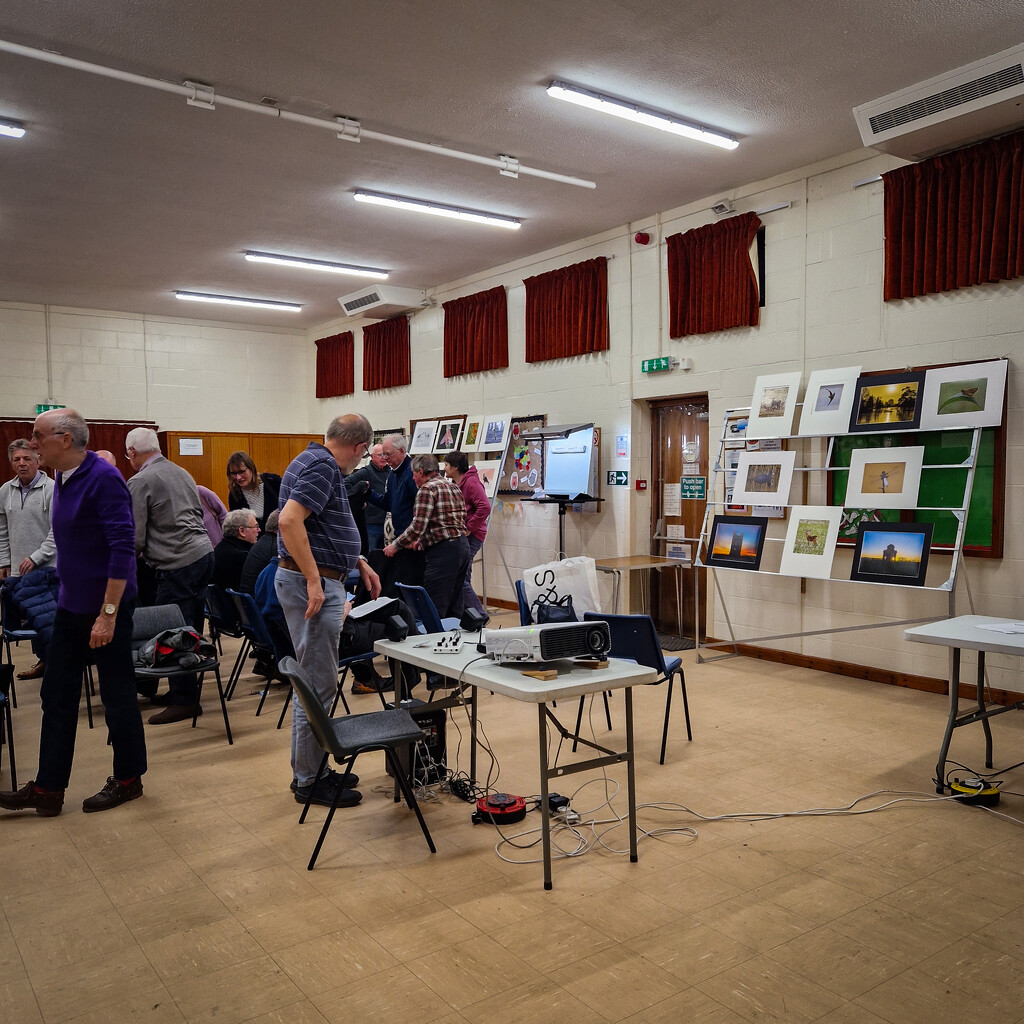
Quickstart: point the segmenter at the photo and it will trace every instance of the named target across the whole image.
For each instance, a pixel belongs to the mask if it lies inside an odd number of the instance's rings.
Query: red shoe
[[[17,791],[0,792],[0,808],[13,811],[35,808],[37,814],[41,816],[58,816],[61,812],[64,799],[64,790],[45,792],[38,789],[33,780]]]

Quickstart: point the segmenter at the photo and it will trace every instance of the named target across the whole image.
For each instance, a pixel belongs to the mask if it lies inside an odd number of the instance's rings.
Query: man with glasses
[[[101,791],[83,801],[84,812],[102,811],[142,796],[142,776],[147,768],[145,737],[137,700],[131,650],[132,617],[137,595],[131,498],[120,473],[87,450],[89,431],[84,419],[72,409],[46,411],[36,419],[31,441],[43,464],[57,470],[52,520],[61,578],[49,656],[40,690],[42,710],[37,778],[15,792],[0,792],[0,807],[9,810],[35,809],[40,816],[60,815],[71,774],[81,698],[84,666],[89,658],[96,667],[113,761],[113,773]]]
[[[249,510],[233,510],[226,515],[223,525],[223,539],[214,547],[214,565],[212,581],[215,586],[227,589],[240,590],[242,574],[247,557],[260,534],[260,528],[254,513]]]
[[[161,453],[156,432],[149,428],[139,427],[129,432],[126,438],[126,454],[135,474],[127,482],[134,510],[136,551],[156,570],[155,605],[177,604],[186,622],[201,633],[203,628],[205,593],[212,576],[214,560],[213,549],[204,525],[202,509],[196,484],[187,471],[166,459]],[[192,719],[198,695],[198,676],[191,674],[170,676],[168,694],[150,697],[153,703],[165,705],[164,710],[147,719],[150,724],[165,724]]]

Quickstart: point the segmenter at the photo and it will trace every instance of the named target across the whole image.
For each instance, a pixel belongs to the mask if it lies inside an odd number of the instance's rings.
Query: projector
[[[611,644],[609,623],[600,621],[541,624],[496,630],[482,630],[481,640],[477,647],[478,652],[498,662],[541,662],[579,657],[604,656],[610,651]]]

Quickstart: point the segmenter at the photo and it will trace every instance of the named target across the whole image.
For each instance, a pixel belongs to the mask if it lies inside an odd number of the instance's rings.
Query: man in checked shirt
[[[465,501],[457,485],[440,473],[437,458],[432,455],[417,455],[411,462],[412,475],[418,488],[414,504],[412,521],[408,528],[383,550],[386,557],[393,557],[402,548],[416,548],[424,551],[425,563],[423,584],[440,617],[461,617],[463,610],[462,584],[469,558],[469,549],[466,534]]]

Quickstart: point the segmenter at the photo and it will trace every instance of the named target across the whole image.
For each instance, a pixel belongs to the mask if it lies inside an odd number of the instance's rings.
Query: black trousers
[[[202,634],[205,616],[205,599],[206,589],[212,578],[214,556],[211,552],[194,562],[181,568],[170,570],[159,569],[156,573],[155,605],[174,604],[179,607],[187,624]],[[194,705],[198,690],[198,676],[194,674],[169,677],[168,684],[172,702],[176,705]]]
[[[40,692],[42,711],[38,772],[35,780],[42,789],[64,790],[70,781],[82,693],[83,674],[87,661],[91,658],[96,668],[106,724],[113,752],[113,777],[124,780],[140,776],[147,770],[146,746],[142,718],[138,707],[131,650],[132,622],[135,600],[121,602],[116,619],[114,635],[110,644],[92,650],[88,645],[96,615],[76,614],[63,609],[57,610]]]
[[[429,595],[440,617],[461,617],[464,607],[462,587],[469,558],[468,540],[464,536],[439,542],[425,550],[425,565],[422,585]]]

